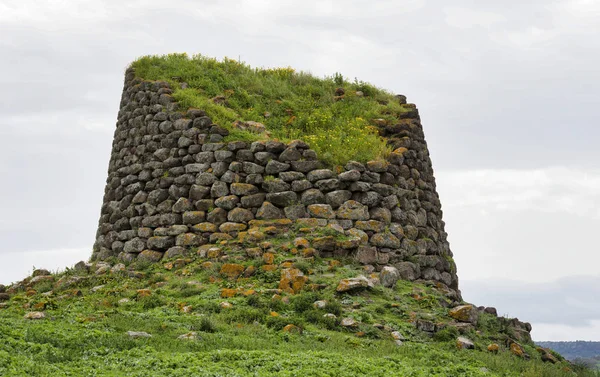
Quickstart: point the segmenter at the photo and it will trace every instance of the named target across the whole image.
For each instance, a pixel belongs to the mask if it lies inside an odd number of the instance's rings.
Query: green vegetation
[[[234,128],[235,121],[256,121],[265,125],[271,138],[287,141],[301,139],[309,143],[323,161],[331,165],[342,165],[349,160],[365,161],[384,158],[390,151],[385,142],[378,134],[373,120],[390,123],[397,122],[399,115],[412,109],[398,102],[392,94],[360,81],[349,82],[339,74],[322,79],[303,72],[296,72],[291,68],[258,69],[228,58],[221,61],[197,55],[191,58],[184,54],[171,54],[164,56],[145,56],[132,63],[137,76],[146,80],[158,80],[170,82],[174,91],[173,96],[178,102],[181,110],[195,108],[204,109],[214,122],[230,130],[229,140],[254,141],[268,136]],[[337,88],[343,88],[345,94],[336,93]],[[181,89],[181,82],[187,83],[187,88]]]
[[[513,355],[506,346],[508,333],[494,316],[482,314],[478,326],[456,327],[446,308],[450,302],[443,289],[435,286],[399,281],[393,289],[376,285],[372,288],[340,293],[336,290],[339,280],[363,274],[362,267],[349,260],[316,257],[300,236],[310,244],[331,237],[329,229],[305,227],[299,230],[283,228],[276,221],[258,229],[271,235],[267,243],[251,244],[239,239],[199,248],[192,256],[152,264],[140,263],[109,270],[98,263],[88,271],[71,270],[35,281],[30,278],[9,288],[10,300],[0,304],[0,376],[11,376],[285,376],[543,376],[547,377],[598,376],[562,361],[556,364],[543,363],[533,344],[523,341],[522,345],[530,360]],[[432,336],[414,326],[417,320],[432,321],[440,330]],[[460,334],[475,342],[475,350],[458,350],[455,337]],[[285,277],[288,272],[307,277],[300,286],[287,285]],[[26,313],[43,312],[46,318],[35,320],[25,319]],[[353,318],[357,325],[342,326],[341,318]],[[130,337],[129,331],[145,332],[152,337]],[[394,330],[406,338],[399,346],[394,340]],[[486,350],[490,343],[499,344],[499,352],[492,353]],[[334,237],[343,242],[344,236]]]

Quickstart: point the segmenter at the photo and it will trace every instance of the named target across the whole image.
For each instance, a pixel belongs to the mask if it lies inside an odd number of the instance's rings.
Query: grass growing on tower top
[[[365,161],[384,158],[390,149],[372,124],[372,119],[384,119],[393,124],[400,114],[410,110],[399,103],[392,94],[356,79],[351,83],[338,73],[332,77],[318,78],[304,72],[297,72],[291,68],[275,68],[271,69],[253,68],[243,63],[226,58],[222,61],[198,55],[190,57],[186,54],[170,54],[163,56],[145,56],[132,63],[137,76],[143,79],[169,81],[174,91],[173,95],[182,110],[192,107],[205,110],[215,123],[232,130],[228,140],[238,140],[253,141],[262,137],[245,131],[233,130],[232,125],[236,120],[261,122],[266,126],[272,138],[284,141],[303,138],[318,154],[320,159],[330,165],[341,165],[350,160]],[[345,91],[344,99],[336,100],[336,89],[342,87]],[[216,104],[211,99],[217,96],[225,96],[226,104]],[[181,89],[180,82],[188,83],[188,88]],[[364,96],[357,96],[356,91],[362,92]]]

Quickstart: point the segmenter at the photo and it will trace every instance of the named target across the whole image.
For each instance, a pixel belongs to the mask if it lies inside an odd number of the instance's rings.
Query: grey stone
[[[297,194],[292,191],[285,191],[281,192],[271,192],[266,195],[266,200],[279,207],[286,207],[296,203],[298,200]]]
[[[286,171],[284,172],[280,172],[279,174],[279,178],[286,182],[298,181],[301,180],[305,179],[305,174],[301,173],[302,172],[290,171]]]
[[[139,238],[134,238],[124,243],[123,252],[130,253],[138,253],[145,249],[146,247],[146,242]]]
[[[308,181],[315,182],[321,180],[333,178],[334,174],[332,170],[328,169],[317,169],[319,170],[315,170],[308,172],[307,177]]]
[[[380,274],[380,280],[381,284],[385,287],[392,288],[400,278],[400,275],[398,271],[395,267],[389,266],[384,266]]]
[[[207,214],[207,221],[214,224],[218,226],[227,221],[227,211],[221,208],[215,208]]]
[[[215,205],[226,210],[230,210],[235,209],[240,200],[237,195],[228,195],[226,196],[220,197],[215,200]]]
[[[188,199],[183,197],[181,197],[175,203],[172,208],[173,212],[180,213],[181,213],[192,210],[193,206],[192,202]]]
[[[336,209],[340,206],[345,202],[351,198],[352,194],[350,191],[346,190],[337,190],[327,193],[325,196],[326,201],[332,208]]]
[[[301,218],[307,218],[309,217],[309,213],[307,211],[305,206],[301,204],[297,204],[299,205],[295,205],[289,206],[284,208],[285,217],[289,219],[295,220]]]
[[[226,162],[216,162],[211,164],[212,172],[218,177],[222,176],[222,175],[228,171],[229,164]]]
[[[206,163],[211,163],[215,161],[214,154],[214,152],[209,151],[205,151],[197,154],[196,154],[195,158],[196,162],[203,164]]]
[[[391,213],[387,208],[377,207],[375,208],[374,208],[369,211],[371,220],[375,220],[380,221],[388,225],[391,221]]]
[[[290,190],[290,184],[280,179],[276,178],[275,179],[265,180],[262,184],[262,188],[266,191],[270,193],[273,193],[286,191]]]
[[[220,178],[220,180],[227,183],[236,183],[242,181],[241,176],[235,173],[230,170],[227,170]]]
[[[384,197],[381,202],[381,205],[386,208],[391,210],[392,209],[396,207],[399,203],[398,199],[396,195],[390,195],[385,197]]]
[[[265,199],[266,195],[266,194],[262,193],[258,193],[256,194],[244,196],[241,197],[241,203],[242,207],[247,208],[256,208],[261,206]]]
[[[360,171],[356,170],[349,170],[338,175],[338,179],[343,182],[350,182],[357,181],[360,179],[361,175]]]
[[[288,161],[296,161],[301,160],[302,156],[301,152],[297,149],[293,147],[289,147],[283,151],[279,156],[279,160],[287,162]]]
[[[176,246],[169,248],[165,253],[163,257],[166,259],[169,259],[179,257],[183,257],[187,256],[191,254],[191,252],[189,249],[179,246]]]
[[[377,250],[375,247],[367,246],[360,246],[357,250],[353,258],[358,262],[364,265],[375,264],[377,261]]]
[[[203,211],[187,211],[182,214],[182,220],[184,224],[189,225],[194,225],[204,221],[205,217],[205,212]]]
[[[216,181],[212,186],[210,190],[211,197],[216,198],[228,195],[229,193],[229,188],[226,182]]]
[[[250,210],[243,208],[236,208],[228,212],[227,220],[231,222],[242,223],[246,223],[249,221],[254,219],[254,215]]]
[[[283,211],[267,201],[268,202],[263,202],[262,206],[258,210],[256,214],[256,218],[260,220],[279,219],[284,217]]]
[[[298,180],[296,181],[292,181],[291,186],[291,190],[297,192],[299,192],[307,190],[313,187],[312,183],[310,181],[306,180]]]
[[[156,250],[165,250],[173,246],[175,246],[175,241],[173,237],[169,236],[156,236],[149,238],[147,242],[147,246],[149,249]]]
[[[255,194],[259,191],[257,187],[253,185],[244,183],[232,183],[230,187],[230,190],[232,194],[242,196],[246,196]]]
[[[250,174],[260,174],[264,173],[265,169],[263,166],[250,162],[243,162],[243,169],[245,173]]]
[[[410,262],[401,262],[395,265],[396,269],[397,268],[400,278],[404,280],[413,281],[419,277],[420,273],[419,267],[415,264]]]
[[[256,162],[262,165],[266,165],[271,160],[275,159],[275,155],[269,152],[266,152],[260,151],[255,153],[254,154],[254,158]]]
[[[378,233],[373,235],[370,240],[370,243],[376,246],[385,248],[396,249],[400,248],[400,240],[396,237],[390,232],[383,233]]]
[[[302,193],[301,198],[301,200],[302,204],[306,205],[315,204],[324,204],[325,202],[325,196],[322,192],[317,189],[309,189]]]
[[[234,154],[232,151],[226,150],[220,150],[215,152],[214,151],[214,156],[217,162],[218,161],[232,162],[234,158]]]
[[[380,202],[381,201],[381,197],[377,192],[373,191],[370,191],[366,192],[358,192],[353,194],[353,199],[369,207],[373,207],[377,206]]]
[[[207,172],[199,173],[196,177],[196,184],[200,185],[209,186],[213,184],[213,183],[217,181],[217,177],[211,173]]]
[[[189,197],[190,199],[195,201],[206,198],[210,193],[210,188],[205,186],[199,185],[192,185],[190,188],[189,193]]]
[[[350,161],[345,165],[345,169],[348,171],[353,170],[358,170],[359,172],[363,172],[366,170],[364,165],[363,164],[356,161]]]
[[[223,143],[205,143],[202,148],[203,151],[210,151],[212,152],[220,150],[225,148],[225,144]]]
[[[147,202],[151,204],[156,206],[169,197],[169,194],[167,190],[159,189],[158,190],[154,190],[149,193],[148,195]]]
[[[293,170],[305,173],[309,172],[318,168],[320,164],[318,161],[314,160],[302,160],[298,161],[292,161],[291,164]]]
[[[265,168],[265,173],[268,174],[273,175],[287,170],[291,167],[290,166],[289,164],[280,162],[275,160],[270,160],[267,164]]]
[[[396,191],[394,187],[384,184],[380,183],[376,183],[372,185],[372,190],[376,192],[383,197],[395,194]]]
[[[263,176],[260,174],[248,174],[246,178],[245,183],[251,184],[258,185],[262,184],[264,180]]]
[[[361,220],[368,220],[369,218],[368,207],[363,205],[358,202],[353,200],[349,200],[342,204],[338,209],[336,213],[338,219]]]
[[[372,185],[371,184],[367,182],[358,181],[352,183],[349,188],[352,192],[366,192],[370,190]]]
[[[279,154],[280,153],[286,149],[286,145],[283,143],[278,141],[272,140],[270,140],[265,143],[265,146],[267,151],[275,154]]]

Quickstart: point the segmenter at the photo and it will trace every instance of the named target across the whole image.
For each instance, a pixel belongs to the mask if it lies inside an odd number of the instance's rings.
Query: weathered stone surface
[[[284,163],[274,160],[270,160],[267,164],[265,168],[265,173],[271,175],[286,171],[290,168],[290,164]]]
[[[419,266],[413,263],[409,262],[401,262],[395,265],[398,270],[401,279],[405,280],[414,281],[419,277],[420,273]]]
[[[284,214],[283,211],[269,202],[263,202],[262,206],[258,210],[256,214],[256,218],[260,220],[264,220],[277,219],[284,218]]]
[[[144,250],[138,255],[137,260],[139,261],[143,261],[153,263],[157,262],[161,260],[163,256],[163,253],[158,251],[150,250]]]
[[[227,217],[228,221],[240,223],[246,223],[254,219],[254,215],[250,210],[243,208],[235,208],[229,212]]]
[[[390,288],[394,286],[399,279],[400,277],[399,271],[394,267],[390,266],[384,266],[380,274],[380,281],[383,286],[386,287]]]
[[[147,242],[147,247],[152,250],[165,250],[173,246],[175,246],[175,241],[173,237],[167,236],[155,236],[150,238],[149,238]]]
[[[353,200],[350,200],[343,203],[336,212],[337,218],[341,219],[360,220],[368,220],[369,218],[368,208],[360,203]]]
[[[294,220],[301,218],[307,218],[309,217],[309,213],[304,205],[300,204],[296,204],[298,205],[292,205],[284,208],[284,213],[286,218]]]
[[[244,183],[232,183],[230,187],[230,190],[233,195],[244,196],[252,195],[258,193],[258,190],[259,191],[257,187],[253,185]]]
[[[284,192],[268,193],[266,196],[266,200],[279,207],[286,207],[297,203],[298,199],[296,192],[291,191],[282,191]]]
[[[386,232],[384,233],[378,233],[372,236],[370,240],[371,243],[376,246],[385,248],[396,249],[400,248],[400,242],[397,237],[396,237],[390,232]]]
[[[344,279],[340,280],[340,281],[336,289],[336,291],[341,293],[355,290],[359,289],[372,288],[373,284],[366,277],[361,275],[361,276],[353,278]]]
[[[321,180],[333,178],[335,175],[332,170],[326,169],[320,169],[316,170],[313,170],[307,173],[307,179],[311,182],[315,182]]]
[[[301,197],[301,201],[304,205],[319,204],[325,203],[325,196],[322,192],[317,189],[309,189],[302,193]]]
[[[318,218],[331,219],[335,218],[335,213],[332,209],[330,205],[324,204],[312,204],[307,206],[308,212],[309,213],[311,217]]]
[[[220,197],[216,199],[215,198],[214,204],[218,207],[227,210],[231,210],[237,207],[237,205],[240,201],[239,197],[235,195],[225,195],[227,196]]]
[[[451,309],[449,312],[450,316],[455,319],[462,322],[466,322],[476,324],[478,320],[478,313],[477,309],[472,305],[461,305]]]
[[[355,257],[354,255],[355,260],[362,264],[373,264],[377,263],[377,250],[375,247],[365,246],[360,246],[356,252]]]
[[[332,208],[336,209],[342,205],[345,202],[351,199],[352,195],[352,192],[347,190],[337,190],[327,193],[325,196],[326,203],[330,205]]]

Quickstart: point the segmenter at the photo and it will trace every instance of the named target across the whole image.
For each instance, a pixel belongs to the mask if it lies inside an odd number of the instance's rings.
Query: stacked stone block
[[[222,142],[229,130],[216,124],[201,110],[195,108],[180,113],[168,83],[143,81],[128,69],[115,132],[103,204],[92,259],[101,260],[116,257],[126,261],[143,258],[153,261],[181,254],[187,249],[234,238],[258,222],[279,221],[298,222],[315,227],[332,226],[357,240],[340,245],[325,242],[317,248],[322,257],[352,256],[359,262],[379,270],[387,265],[396,266],[403,278],[439,281],[458,292],[458,279],[447,240],[430,159],[416,107],[411,107],[395,125],[379,125],[381,135],[386,138],[395,151],[384,161],[370,161],[365,164],[352,161],[335,171],[325,168],[309,145],[299,139],[286,144],[275,140],[249,143],[241,141]],[[397,100],[405,104],[405,97],[398,95]]]

